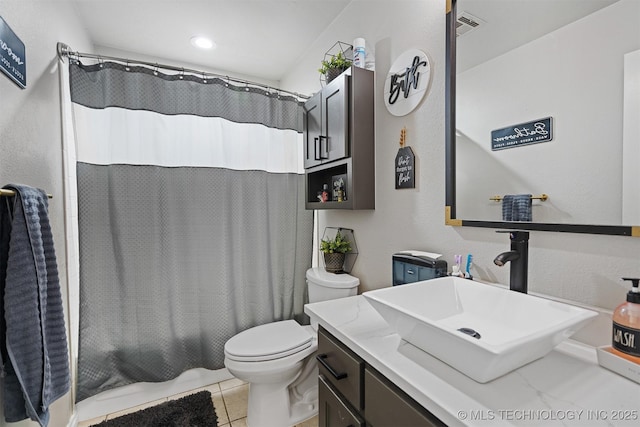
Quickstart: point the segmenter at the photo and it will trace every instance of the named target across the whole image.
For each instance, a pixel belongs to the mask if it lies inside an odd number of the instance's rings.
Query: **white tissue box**
[[[640,364],[629,361],[610,352],[611,346],[597,347],[597,354],[598,362],[601,366],[625,377],[637,383],[640,383]]]

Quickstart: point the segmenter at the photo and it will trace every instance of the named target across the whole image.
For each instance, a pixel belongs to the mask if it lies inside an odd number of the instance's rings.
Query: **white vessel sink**
[[[362,294],[366,299],[404,340],[427,352],[480,383],[485,383],[546,355],[557,345],[582,327],[598,313],[593,311],[461,278],[446,277],[371,291]],[[472,336],[475,331],[479,336]]]

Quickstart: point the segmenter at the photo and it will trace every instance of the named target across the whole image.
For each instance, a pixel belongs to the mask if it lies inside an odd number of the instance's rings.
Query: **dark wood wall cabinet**
[[[317,359],[319,364],[319,427],[346,427],[350,426],[391,427],[424,427],[445,426],[442,422],[372,367],[323,328],[319,326]]]
[[[353,66],[328,84],[305,103],[304,128],[304,162],[306,182],[306,209],[375,209],[375,137],[374,114],[374,72]],[[329,196],[323,199],[322,193],[325,186]]]

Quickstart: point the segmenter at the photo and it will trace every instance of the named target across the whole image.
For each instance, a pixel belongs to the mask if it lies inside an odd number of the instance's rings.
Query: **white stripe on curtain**
[[[221,118],[186,115],[164,115],[149,111],[118,108],[94,109],[74,104],[78,150],[78,161],[100,165],[113,164],[124,164],[196,167],[218,167],[239,170],[261,170],[274,173],[291,173],[304,174],[303,157],[303,135],[293,130],[269,128],[261,124],[241,123],[232,122]],[[228,136],[233,134],[233,142],[229,143]]]

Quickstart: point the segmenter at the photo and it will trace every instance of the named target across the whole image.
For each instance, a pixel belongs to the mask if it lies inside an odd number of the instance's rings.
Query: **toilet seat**
[[[246,330],[229,339],[225,345],[225,354],[228,359],[243,362],[258,362],[279,359],[298,353],[312,346],[313,336],[303,327],[293,320],[285,320],[257,326]]]

